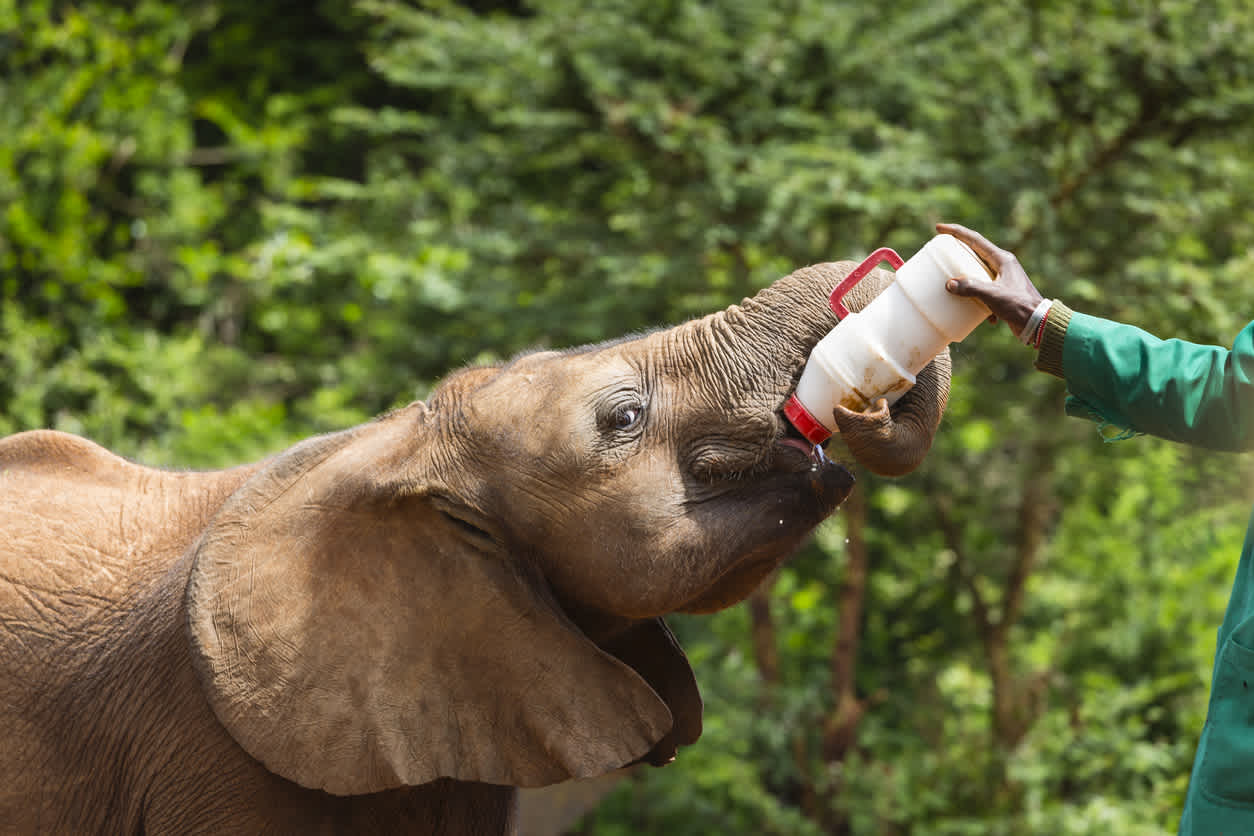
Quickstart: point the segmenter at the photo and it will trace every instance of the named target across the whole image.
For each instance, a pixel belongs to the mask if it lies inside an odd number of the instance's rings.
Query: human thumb
[[[969,296],[974,295],[974,290],[970,281],[964,277],[955,277],[948,280],[946,284],[947,291],[955,295],[962,296]]]
[[[964,277],[954,277],[946,281],[946,290],[951,294],[962,297],[973,297],[990,309],[996,300],[990,293],[992,283],[984,282],[974,282]],[[998,315],[991,312],[987,322],[994,323],[998,322]]]

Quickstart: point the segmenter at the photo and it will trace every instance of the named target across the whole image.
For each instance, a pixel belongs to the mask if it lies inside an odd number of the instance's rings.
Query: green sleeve
[[[1128,430],[1213,449],[1244,450],[1254,448],[1254,321],[1239,333],[1231,350],[1172,339],[1163,341],[1136,327],[1059,308],[1055,331],[1043,340],[1037,366],[1062,375],[1068,386],[1067,414],[1087,417]]]

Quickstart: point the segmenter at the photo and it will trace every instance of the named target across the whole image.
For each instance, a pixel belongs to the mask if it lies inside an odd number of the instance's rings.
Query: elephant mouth
[[[698,513],[709,516],[707,529],[722,531],[726,539],[721,551],[736,556],[704,590],[676,609],[690,613],[709,613],[731,606],[746,597],[761,580],[794,553],[818,525],[846,499],[853,489],[854,477],[848,469],[826,457],[822,450],[807,442],[785,437],[775,441],[770,470],[755,479],[742,481],[713,500],[700,504]],[[728,529],[726,520],[735,520],[736,524]]]
[[[805,440],[787,435],[775,442],[775,454],[774,459],[775,469],[802,470],[808,469],[814,471],[827,466],[837,464],[829,459],[821,446],[812,444]]]
[[[779,435],[774,442],[774,456],[772,462],[772,469],[777,470],[806,471],[817,472],[826,468],[835,466],[844,470],[843,466],[828,457],[823,447],[807,440],[801,434],[783,415],[782,411],[777,414],[777,420],[780,427]]]

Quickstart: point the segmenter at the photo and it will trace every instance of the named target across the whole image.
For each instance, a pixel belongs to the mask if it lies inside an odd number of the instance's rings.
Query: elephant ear
[[[537,572],[500,549],[472,516],[423,472],[434,457],[425,439],[434,433],[421,403],[362,427],[303,443],[274,459],[226,501],[196,546],[186,598],[192,653],[209,700],[219,720],[242,747],[272,771],[301,785],[341,795],[369,793],[443,778],[526,787],[595,776],[645,757],[673,728],[667,705],[636,671],[590,641],[562,612]]]
[[[665,701],[673,717],[672,728],[643,759],[657,767],[674,760],[678,746],[697,742],[702,732],[703,702],[692,670],[685,654],[672,632],[660,617],[640,622],[600,646],[638,672]]]

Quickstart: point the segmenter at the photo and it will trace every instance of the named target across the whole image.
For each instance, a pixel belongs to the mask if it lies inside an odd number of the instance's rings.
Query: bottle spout
[[[795,429],[807,440],[812,444],[819,445],[828,440],[832,434],[801,402],[794,393],[786,401],[783,411],[785,416]]]

